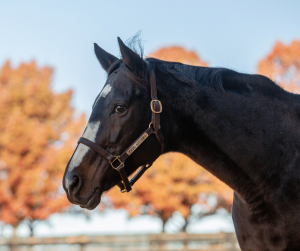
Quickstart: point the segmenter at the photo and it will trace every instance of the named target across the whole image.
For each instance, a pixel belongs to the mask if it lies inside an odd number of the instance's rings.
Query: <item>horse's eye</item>
[[[115,108],[115,112],[120,113],[122,113],[126,111],[126,107],[119,105],[118,104]]]

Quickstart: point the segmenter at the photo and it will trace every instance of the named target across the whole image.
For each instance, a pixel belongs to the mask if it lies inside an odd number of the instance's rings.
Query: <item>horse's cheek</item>
[[[111,128],[110,135],[110,143],[112,144],[117,143],[119,142],[120,134],[120,128],[116,128],[116,126],[114,126]]]

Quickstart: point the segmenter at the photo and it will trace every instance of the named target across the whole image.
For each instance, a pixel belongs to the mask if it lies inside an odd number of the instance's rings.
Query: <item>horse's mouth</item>
[[[78,205],[82,208],[85,208],[89,210],[93,210],[94,209],[100,204],[102,192],[101,191],[99,188],[96,188],[88,200],[85,204],[80,204]]]

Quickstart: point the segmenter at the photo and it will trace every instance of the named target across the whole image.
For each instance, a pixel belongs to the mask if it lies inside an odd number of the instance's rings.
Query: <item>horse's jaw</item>
[[[92,210],[94,209],[100,204],[101,200],[102,192],[99,188],[99,187],[95,189],[92,194],[89,198],[86,203],[82,204],[78,203],[78,205],[82,208],[89,209],[87,210]]]

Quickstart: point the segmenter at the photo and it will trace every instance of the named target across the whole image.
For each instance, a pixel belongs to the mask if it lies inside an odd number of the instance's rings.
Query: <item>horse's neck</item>
[[[265,174],[269,170],[251,170],[251,160],[257,159],[257,163],[252,163],[257,167],[261,167],[265,164],[264,162],[268,157],[261,145],[265,144],[250,135],[257,133],[255,127],[253,130],[246,124],[257,115],[245,114],[244,118],[235,118],[241,113],[235,111],[239,106],[244,105],[237,95],[233,95],[229,93],[216,91],[212,88],[204,87],[202,85],[194,86],[178,82],[162,83],[161,90],[163,101],[164,110],[162,114],[162,121],[163,131],[166,136],[166,151],[175,151],[182,152],[201,165],[233,189],[247,201],[260,193],[259,180],[262,180]],[[266,155],[263,159],[259,157]]]

